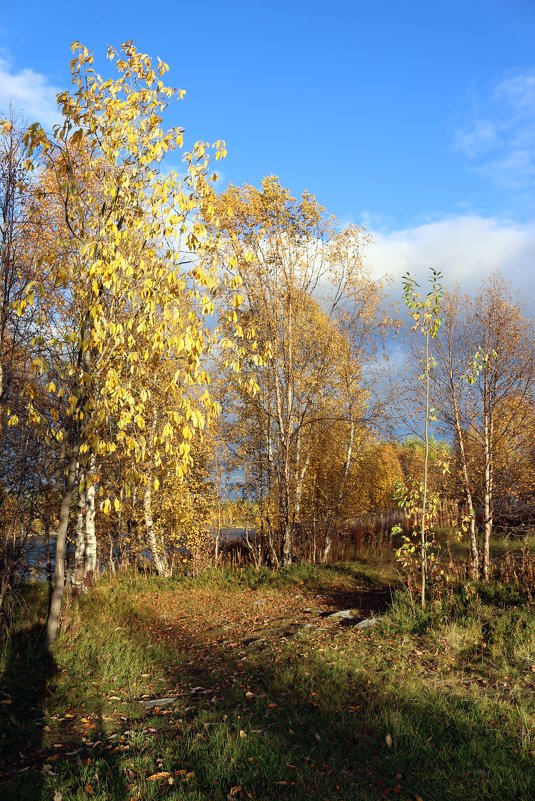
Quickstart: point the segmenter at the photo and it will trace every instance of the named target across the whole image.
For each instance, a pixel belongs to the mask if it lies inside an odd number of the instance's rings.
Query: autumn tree
[[[307,192],[296,200],[273,176],[263,180],[260,190],[251,186],[230,187],[217,202],[217,215],[224,237],[224,251],[230,263],[234,264],[242,281],[243,317],[255,331],[257,348],[265,364],[250,366],[259,390],[252,399],[241,392],[239,386],[232,389],[241,412],[234,407],[233,414],[241,416],[249,431],[244,436],[249,443],[253,467],[264,488],[267,514],[266,528],[277,533],[277,546],[271,549],[274,560],[287,564],[293,557],[293,534],[303,514],[303,493],[310,465],[311,444],[319,427],[324,421],[346,420],[346,441],[341,459],[350,468],[353,453],[354,425],[362,419],[367,399],[362,387],[362,363],[369,333],[374,324],[378,289],[363,268],[362,255],[367,239],[363,231],[355,226],[341,228]]]
[[[131,42],[122,46],[120,55],[110,48],[107,57],[116,64],[117,77],[105,80],[93,70],[93,54],[76,42],[71,67],[74,89],[57,95],[63,121],[50,136],[37,125],[30,127],[26,138],[31,151],[40,157],[40,190],[53,222],[41,257],[48,283],[39,282],[17,307],[22,315],[33,300],[38,306],[41,332],[36,343],[41,350],[35,361],[43,386],[59,400],[55,415],[47,417],[29,397],[29,411],[36,424],[47,427],[50,436],[64,444],[63,494],[58,527],[55,584],[48,624],[48,641],[53,642],[58,630],[64,585],[64,555],[69,518],[79,474],[98,473],[98,459],[121,449],[135,465],[144,463],[148,453],[157,465],[170,455],[177,474],[185,473],[190,463],[192,432],[203,425],[205,410],[213,407],[202,357],[213,335],[203,321],[212,308],[211,292],[217,283],[216,265],[208,257],[214,246],[214,236],[208,235],[198,210],[209,216],[207,178],[210,156],[208,146],[199,142],[185,158],[185,177],[158,169],[165,154],[183,145],[182,129],[162,130],[162,114],[169,101],[184,94],[163,84],[167,65],[138,52]],[[151,417],[152,384],[144,379],[164,362],[175,364],[165,381],[166,403],[160,415]],[[119,498],[99,500],[104,511],[121,506]],[[57,308],[50,309],[48,288],[56,288]],[[224,153],[220,142],[215,157]],[[198,261],[202,252],[204,268]]]
[[[17,313],[16,304],[23,298],[36,275],[36,267],[30,242],[34,241],[38,229],[39,211],[33,204],[33,183],[24,144],[20,122],[13,113],[0,124],[0,614],[2,613],[3,601],[12,584],[16,572],[23,569],[25,561],[25,545],[44,494],[45,481],[44,470],[49,464],[45,446],[41,439],[22,425],[25,415],[22,389],[28,381],[34,392],[40,393],[41,389],[31,378],[31,357],[29,346],[36,325],[35,314],[29,313],[22,318]]]
[[[474,474],[475,466],[474,461],[470,457],[470,437],[472,422],[476,417],[475,396],[465,378],[467,366],[473,355],[473,331],[470,319],[472,300],[468,297],[463,295],[457,290],[445,293],[443,308],[444,321],[442,335],[435,345],[437,366],[432,376],[437,403],[440,407],[440,417],[442,423],[453,437],[455,442],[459,476],[466,505],[466,516],[470,548],[469,567],[471,577],[476,580],[480,577],[480,564],[475,503],[477,480]]]
[[[511,288],[497,273],[482,288],[474,302],[472,320],[474,338],[478,345],[466,370],[465,378],[474,388],[478,402],[472,424],[475,439],[483,448],[483,508],[484,522],[482,568],[483,578],[488,581],[490,577],[490,545],[495,517],[495,478],[497,452],[505,447],[512,432],[528,420],[533,404],[535,354],[533,348],[533,325],[523,314],[520,304],[513,298]]]
[[[524,487],[524,497],[530,494],[525,485],[530,483],[530,455],[529,435],[533,413],[533,373],[534,363],[532,323],[524,315],[520,302],[514,298],[509,284],[497,273],[481,289],[475,297],[463,295],[457,289],[446,296],[444,307],[444,334],[437,344],[437,367],[433,373],[434,389],[440,408],[440,417],[455,439],[460,479],[467,508],[470,544],[470,573],[475,580],[482,574],[486,581],[490,576],[490,546],[492,533],[500,503],[519,496],[520,485]],[[478,509],[482,512],[483,524],[482,553],[479,552],[476,519]],[[521,466],[520,472],[525,480],[520,479],[517,468]]]

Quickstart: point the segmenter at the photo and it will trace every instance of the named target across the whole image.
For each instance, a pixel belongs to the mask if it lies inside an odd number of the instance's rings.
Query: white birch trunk
[[[169,574],[169,569],[165,556],[161,551],[156,535],[152,512],[152,488],[149,478],[145,487],[144,496],[144,514],[147,537],[156,570],[158,575],[164,576]]]
[[[94,475],[96,463],[94,455],[92,455],[90,460],[89,471],[91,482],[87,488],[86,493],[86,497],[87,501],[86,506],[85,529],[86,546],[85,559],[85,580],[86,586],[91,586],[93,583],[97,574],[97,542],[95,524],[95,496],[96,490],[94,482]]]
[[[56,541],[55,571],[54,584],[47,624],[46,642],[47,646],[52,645],[56,638],[59,630],[62,604],[65,586],[65,563],[67,534],[72,500],[76,482],[79,446],[76,446],[70,459],[66,483],[61,505],[58,531]]]
[[[483,578],[487,582],[490,578],[490,544],[493,525],[493,477],[492,444],[493,429],[492,418],[490,407],[490,390],[488,380],[487,372],[485,372],[484,383],[484,457],[485,461],[484,474],[484,530],[483,553],[483,562],[482,566]]]
[[[81,486],[79,493],[77,510],[76,527],[73,582],[73,589],[76,595],[80,593],[84,584],[85,560],[86,543],[85,536],[86,493],[83,484],[83,475],[79,475],[79,482]]]

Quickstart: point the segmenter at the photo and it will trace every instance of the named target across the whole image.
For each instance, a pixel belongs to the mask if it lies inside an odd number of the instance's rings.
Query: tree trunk
[[[450,387],[452,396],[456,433],[461,458],[462,474],[464,485],[464,489],[468,507],[469,524],[470,560],[469,565],[471,578],[478,581],[480,571],[475,512],[469,478],[463,430],[461,424],[459,407],[457,393],[454,380],[452,364],[450,360]]]
[[[86,503],[86,491],[84,485],[79,491],[76,525],[76,535],[74,560],[73,589],[75,594],[80,594],[84,585],[84,574],[86,546],[85,527]],[[78,476],[81,485],[83,483],[83,474]]]
[[[293,544],[292,529],[292,525],[290,520],[286,519],[284,522],[283,530],[282,549],[282,557],[281,562],[283,566],[291,565],[292,561]]]
[[[325,542],[321,558],[321,562],[325,564],[329,560],[332,548],[332,538],[330,529],[328,529],[325,538]]]
[[[490,577],[490,544],[493,525],[493,474],[492,451],[492,437],[493,433],[492,416],[490,410],[490,394],[487,377],[485,374],[484,385],[484,456],[485,460],[484,481],[484,530],[483,553],[483,563],[482,568],[484,581],[489,581]]]
[[[149,477],[144,492],[144,513],[145,523],[148,541],[156,570],[158,575],[165,576],[169,574],[169,570],[165,556],[161,551],[157,540],[152,513],[152,489]]]
[[[56,541],[55,571],[54,584],[47,624],[46,642],[48,647],[52,645],[58,635],[65,585],[65,562],[67,535],[71,505],[76,482],[79,446],[76,446],[70,459],[64,492],[60,512],[59,524]]]
[[[91,482],[86,491],[86,496],[85,539],[86,544],[85,557],[85,573],[84,582],[85,586],[91,586],[94,582],[97,572],[97,542],[95,524],[95,486],[94,482],[95,460],[94,454],[90,458],[89,473]]]
[[[420,559],[421,563],[421,607],[425,610],[426,602],[426,594],[427,574],[428,570],[427,563],[427,533],[426,529],[428,476],[429,452],[429,428],[430,406],[430,377],[429,373],[430,369],[429,360],[429,332],[426,335],[426,353],[425,376],[426,399],[425,414],[425,431],[424,435],[425,439],[424,472],[423,485],[420,540],[421,551]]]
[[[280,499],[279,503],[282,540],[281,562],[283,566],[290,565],[292,561],[293,549],[293,528],[290,513],[290,454],[288,440],[284,445],[284,462],[282,470],[282,480],[280,486]]]
[[[346,486],[348,480],[352,465],[355,436],[355,424],[352,418],[349,428],[345,459],[341,482],[339,487],[334,511],[333,518],[338,518],[342,504]],[[328,520],[326,531],[325,543],[321,560],[325,564],[329,559],[332,547],[332,525]]]

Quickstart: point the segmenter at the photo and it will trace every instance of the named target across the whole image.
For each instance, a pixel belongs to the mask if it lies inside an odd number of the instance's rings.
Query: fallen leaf
[[[393,743],[392,736],[388,733],[385,738],[385,742],[388,747],[391,748]]]
[[[247,733],[243,730],[240,730],[239,735],[240,738],[245,738],[247,737]]]
[[[147,777],[147,781],[157,781],[169,778],[170,774],[170,772],[166,771],[162,771],[152,774],[151,776]]]

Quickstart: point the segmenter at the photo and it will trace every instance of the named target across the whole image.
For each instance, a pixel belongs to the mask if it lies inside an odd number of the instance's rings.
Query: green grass
[[[71,607],[52,660],[38,639],[40,610],[22,617],[20,631],[4,644],[2,692],[12,703],[0,705],[4,782],[0,788],[1,799],[51,799],[57,791],[64,801],[152,799],[215,800],[234,799],[310,801],[377,801],[383,798],[465,801],[531,801],[535,796],[535,611],[518,588],[457,587],[423,614],[399,588],[380,625],[366,631],[328,622],[313,610],[389,601],[397,580],[394,567],[369,562],[322,567],[300,565],[274,575],[266,571],[217,571],[195,578],[165,580],[128,576],[104,583]],[[146,713],[138,698],[170,693],[179,697],[171,708]]]

